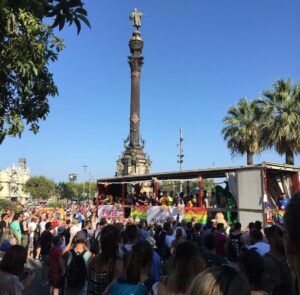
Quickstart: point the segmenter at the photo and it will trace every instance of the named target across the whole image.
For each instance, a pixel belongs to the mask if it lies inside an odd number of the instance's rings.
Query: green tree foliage
[[[96,183],[94,182],[77,183],[71,182],[60,182],[57,187],[57,191],[61,199],[67,199],[71,200],[73,199],[77,199],[80,197],[82,197],[84,192],[91,198],[93,198],[96,192]]]
[[[49,112],[49,106],[48,97],[53,97],[59,93],[53,79],[53,75],[48,71],[49,63],[57,60],[59,52],[64,48],[62,40],[55,36],[53,31],[56,26],[61,30],[65,24],[71,25],[75,23],[79,34],[82,22],[89,26],[90,25],[86,17],[87,13],[81,0],[1,0],[0,3],[0,143],[4,140],[6,136],[20,137],[26,125],[32,132],[37,133],[39,129],[39,120],[45,120]]]
[[[56,193],[56,189],[55,182],[43,176],[35,176],[37,177],[32,177],[26,182],[24,187],[24,191],[30,194],[32,198],[37,199],[47,199],[54,195]]]
[[[171,181],[162,181],[161,185],[160,186],[160,190],[163,192],[168,192],[172,191],[177,193],[180,192],[180,183],[179,181],[175,181],[169,180]],[[214,189],[215,187],[214,181],[211,179],[203,179],[202,182],[202,190],[205,191],[210,191]],[[189,187],[190,193],[193,193],[198,191],[199,186],[199,182],[197,181],[189,181]],[[187,188],[186,182],[183,182],[182,185],[183,190],[186,194],[186,186]]]
[[[286,163],[294,165],[294,153],[298,153],[300,150],[300,84],[292,85],[292,81],[280,79],[273,84],[273,89],[262,92],[264,97],[256,100],[257,108],[257,115],[259,122],[259,132],[264,141],[264,144],[269,147],[274,147],[279,154],[286,154]]]
[[[242,155],[247,154],[247,165],[253,165],[253,154],[260,152],[262,148],[260,138],[258,132],[258,122],[256,118],[256,105],[255,101],[249,102],[245,99],[247,98],[243,98],[238,102],[237,106],[230,107],[227,114],[223,120],[225,126],[222,130],[222,133],[229,149],[230,149],[233,155],[240,154]]]

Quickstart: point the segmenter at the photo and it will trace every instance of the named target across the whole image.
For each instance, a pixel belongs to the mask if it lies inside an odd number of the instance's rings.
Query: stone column
[[[130,134],[129,147],[138,148],[140,147],[140,134],[139,130],[140,124],[140,84],[141,70],[143,63],[143,59],[144,59],[141,55],[143,47],[143,42],[140,35],[140,31],[134,31],[131,39],[129,43],[131,54],[128,61],[131,69],[131,93],[130,116]]]

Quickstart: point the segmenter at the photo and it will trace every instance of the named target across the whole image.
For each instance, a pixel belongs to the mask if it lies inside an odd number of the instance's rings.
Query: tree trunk
[[[249,151],[247,151],[247,165],[253,165],[253,153],[252,153]]]
[[[286,151],[286,164],[294,165],[294,156],[293,151],[292,151],[288,149]]]

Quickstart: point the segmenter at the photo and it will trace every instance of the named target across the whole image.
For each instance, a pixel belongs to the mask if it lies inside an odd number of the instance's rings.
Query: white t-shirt
[[[28,224],[28,228],[30,231],[30,237],[34,237],[34,231],[36,230],[37,226],[36,222],[31,222]]]
[[[73,225],[70,229],[70,234],[71,236],[75,236],[77,232],[79,232],[82,228],[81,223],[79,224]]]
[[[46,221],[41,221],[39,224],[40,236],[45,229]]]

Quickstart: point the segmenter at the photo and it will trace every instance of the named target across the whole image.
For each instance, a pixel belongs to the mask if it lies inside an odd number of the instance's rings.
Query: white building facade
[[[14,165],[5,169],[0,172],[0,199],[4,199],[15,202],[19,202],[23,204],[27,203],[29,195],[22,190],[26,182],[30,177],[30,170],[26,167],[26,158],[20,158],[17,166]]]

